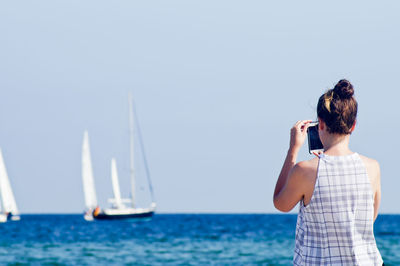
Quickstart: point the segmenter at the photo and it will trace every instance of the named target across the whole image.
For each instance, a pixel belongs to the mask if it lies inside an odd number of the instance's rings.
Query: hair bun
[[[354,94],[354,89],[352,85],[348,80],[344,79],[342,79],[336,84],[333,90],[339,97],[343,99],[347,99],[351,98]]]

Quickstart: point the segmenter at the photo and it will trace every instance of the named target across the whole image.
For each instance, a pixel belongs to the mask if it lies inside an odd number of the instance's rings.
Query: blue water
[[[74,264],[83,265],[94,264],[111,265],[116,264],[149,265],[182,264],[188,265],[207,264],[252,264],[275,265],[290,265],[293,255],[296,215],[226,215],[156,214],[151,221],[134,222],[110,221],[86,222],[81,215],[22,215],[21,221],[0,224],[0,264],[20,265],[27,264],[70,265]],[[386,265],[400,265],[400,215],[380,215],[375,224],[375,233],[378,245]]]

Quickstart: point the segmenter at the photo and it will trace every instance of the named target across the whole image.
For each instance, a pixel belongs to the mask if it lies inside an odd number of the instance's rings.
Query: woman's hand
[[[290,143],[289,151],[290,150],[294,152],[298,152],[303,144],[306,138],[307,134],[307,130],[309,126],[310,122],[312,122],[312,120],[300,120],[295,123],[291,130]]]

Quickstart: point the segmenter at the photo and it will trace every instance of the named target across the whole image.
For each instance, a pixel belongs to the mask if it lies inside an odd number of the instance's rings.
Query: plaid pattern
[[[370,182],[363,162],[358,153],[346,156],[333,156],[321,155],[319,162],[317,178],[312,198],[307,206],[301,203],[297,221],[296,232],[295,253],[293,261],[294,265],[382,265],[382,258],[377,248],[373,232],[374,201]]]

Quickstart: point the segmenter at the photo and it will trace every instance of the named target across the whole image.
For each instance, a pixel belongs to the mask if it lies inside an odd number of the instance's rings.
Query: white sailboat
[[[7,172],[3,158],[2,152],[0,148],[0,191],[1,205],[0,222],[5,222],[8,220],[16,221],[20,220],[20,218],[15,199],[12,191]]]
[[[94,219],[92,214],[98,205],[97,204],[97,200],[94,181],[93,174],[91,158],[88,133],[86,130],[84,133],[84,137],[82,149],[82,172],[83,186],[85,199],[85,203],[86,211],[84,216],[85,220],[90,221]]]
[[[129,103],[130,115],[129,119],[130,123],[130,166],[131,188],[131,199],[123,199],[121,196],[118,176],[116,162],[114,158],[111,161],[111,176],[114,198],[109,199],[112,208],[106,208],[102,210],[98,207],[97,202],[90,156],[90,152],[87,132],[85,131],[82,153],[82,173],[84,190],[85,196],[86,212],[84,216],[85,220],[91,220],[95,219],[102,220],[130,219],[137,218],[145,218],[150,217],[154,214],[156,206],[153,193],[152,186],[146,160],[145,158],[143,144],[141,138],[139,127],[137,127],[140,147],[143,153],[144,161],[149,189],[152,202],[148,208],[137,208],[135,202],[135,178],[134,155],[134,118],[132,97],[129,94]]]

